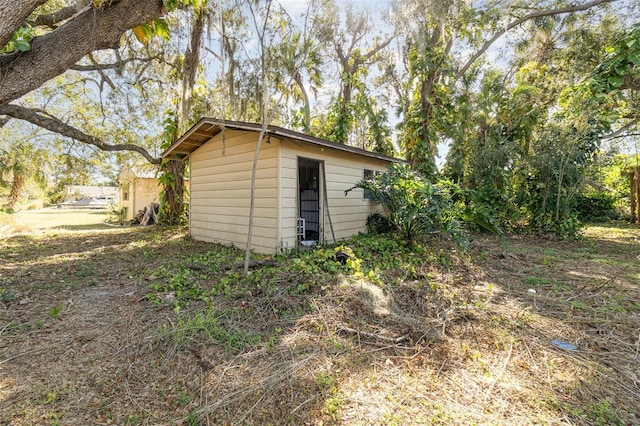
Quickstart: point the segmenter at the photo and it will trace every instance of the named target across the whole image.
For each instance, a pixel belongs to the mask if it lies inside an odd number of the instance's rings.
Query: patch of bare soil
[[[236,288],[232,278],[235,258],[220,246],[192,241],[182,231],[134,228],[84,232],[66,232],[16,236],[0,241],[0,424],[155,424],[347,424],[569,424],[592,425],[640,423],[640,291],[639,230],[630,228],[590,228],[583,241],[563,242],[533,238],[476,237],[471,254],[461,254],[437,240],[419,265],[400,266],[382,280],[337,276],[323,283],[308,283],[309,291],[295,291],[303,278],[293,270],[282,270],[277,281],[254,270],[250,287]],[[152,291],[150,284],[195,280],[212,296],[176,309],[177,291]]]

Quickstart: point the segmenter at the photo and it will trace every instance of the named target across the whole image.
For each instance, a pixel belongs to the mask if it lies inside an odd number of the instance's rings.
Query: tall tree
[[[200,58],[205,28],[206,15],[205,11],[207,6],[206,0],[202,0],[194,4],[194,12],[187,47],[181,62],[182,77],[174,123],[169,123],[165,128],[166,148],[186,130],[193,120],[191,116],[194,87],[200,66]],[[182,160],[168,158],[163,160],[161,164],[162,175],[160,179],[163,186],[159,221],[170,225],[179,224],[185,220],[185,210],[184,177],[186,165]]]
[[[444,1],[428,2],[420,0],[405,0],[395,11],[397,24],[405,36],[404,58],[406,77],[391,79],[402,84],[396,90],[401,96],[402,118],[400,140],[413,166],[430,175],[436,172],[435,162],[436,146],[440,139],[450,137],[449,131],[456,125],[452,102],[457,84],[478,66],[478,61],[491,46],[508,32],[531,20],[583,11],[616,0],[596,0],[575,6],[555,7],[546,3],[541,9],[532,11],[530,6],[525,7],[516,2],[506,5],[501,2],[487,2],[480,7],[461,1]],[[476,47],[475,53],[469,56],[462,52]]]
[[[372,122],[372,132],[364,132],[364,136],[379,138],[370,142],[373,147],[379,146],[381,151],[389,151],[390,145],[387,132],[380,128],[386,126],[386,113],[380,112],[367,87],[369,70],[382,63],[383,55],[395,36],[384,36],[378,33],[365,12],[348,7],[341,13],[334,1],[322,1],[322,12],[316,19],[317,35],[320,45],[324,47],[326,56],[336,64],[339,87],[338,93],[333,100],[325,122],[321,128],[311,129],[320,136],[341,143],[363,146],[363,142],[355,141],[353,132],[357,123]]]
[[[160,64],[160,70],[164,65],[162,51],[149,49],[142,51],[129,44],[132,38],[122,38],[124,32],[132,28],[137,39],[148,45],[150,39],[155,35],[168,39],[169,23],[159,17],[181,5],[200,7],[200,0],[170,0],[116,1],[101,0],[97,1],[78,1],[69,6],[50,3],[37,8],[35,2],[22,2],[0,6],[0,21],[14,12],[23,17],[19,20],[7,20],[13,24],[0,26],[0,37],[9,34],[7,41],[0,56],[0,73],[3,83],[0,87],[0,115],[27,121],[73,140],[87,144],[104,151],[137,153],[153,164],[160,164],[159,149],[150,150],[135,132],[120,131],[116,132],[101,131],[97,123],[114,125],[116,111],[126,105],[131,113],[139,109],[134,104],[147,108],[146,95],[163,85],[162,78],[148,77],[151,63]],[[43,90],[53,91],[48,80],[69,71],[64,76],[73,76],[73,72],[86,73],[92,76],[76,78],[76,82],[86,87],[94,82],[97,87],[86,91],[85,97],[99,100],[101,112],[92,118],[83,110],[73,114],[63,111],[59,114],[52,113],[48,108],[34,108],[23,96],[44,85]],[[200,26],[200,38],[191,37],[198,45],[189,51],[196,55],[195,59],[187,58],[191,63],[198,63],[199,44],[201,43],[203,18],[193,28]],[[191,92],[195,76],[194,72],[186,72],[183,85],[183,94],[187,95]],[[185,115],[191,100],[184,96],[187,102],[180,104]],[[148,127],[142,134],[151,134],[154,127]],[[124,85],[114,83],[117,79],[124,80]],[[156,137],[160,129],[160,123],[156,123]],[[178,185],[172,189],[179,192],[182,186]],[[103,112],[105,107],[112,108],[108,113]],[[67,83],[62,88],[71,87]]]
[[[288,43],[280,43],[275,50],[270,53],[274,58],[276,63],[282,67],[282,71],[275,74],[277,90],[281,91],[287,101],[291,99],[302,104],[298,117],[294,117],[294,124],[305,132],[308,132],[311,126],[311,100],[307,88],[308,83],[311,90],[315,92],[323,83],[322,69],[323,63],[318,46],[314,39],[305,35],[311,33],[316,29],[312,28],[303,28],[301,32],[294,33]],[[288,83],[293,80],[293,84]]]
[[[18,144],[13,146],[11,150],[6,150],[0,151],[0,187],[8,188],[8,199],[7,206],[10,210],[15,208],[23,193],[28,179],[31,179],[40,186],[44,186],[45,180],[44,169],[48,161],[48,156],[46,152],[40,149],[35,148],[32,144],[23,141]]]
[[[123,0],[119,1],[99,0],[88,3],[85,7],[83,2],[79,2],[76,13],[68,17],[52,30],[23,41],[29,45],[17,44],[14,52],[7,52],[0,57],[0,74],[3,83],[0,89],[0,108],[37,88],[47,81],[71,68],[81,59],[93,51],[118,47],[123,33],[133,28],[161,17],[166,11],[162,0]],[[13,2],[4,0],[0,6],[0,46],[5,46],[17,33],[20,28],[28,25],[27,20],[44,0],[36,0]],[[5,114],[9,110],[0,110]]]

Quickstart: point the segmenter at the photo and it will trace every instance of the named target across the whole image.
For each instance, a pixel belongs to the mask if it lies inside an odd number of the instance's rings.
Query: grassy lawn
[[[44,209],[34,210],[25,210],[10,214],[0,212],[0,237],[18,233],[30,233],[45,232],[55,230],[89,230],[110,229],[106,223],[109,218],[109,214],[107,210],[69,209],[58,209],[54,207],[49,207]]]
[[[190,240],[181,229],[121,228],[87,231],[79,221],[35,233],[14,235],[0,241],[0,424],[231,424],[354,425],[459,424],[624,425],[640,423],[640,229],[623,225],[587,227],[580,241],[561,241],[527,236],[501,237],[476,235],[469,253],[436,238],[410,248],[401,241],[364,235],[335,246],[283,256],[257,258],[251,274],[245,277],[237,266],[243,255],[238,249]],[[336,252],[344,253],[343,262],[336,262]]]

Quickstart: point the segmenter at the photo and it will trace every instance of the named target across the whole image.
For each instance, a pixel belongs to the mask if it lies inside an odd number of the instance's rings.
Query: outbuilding
[[[143,210],[152,203],[159,203],[161,188],[159,182],[157,167],[133,167],[128,165],[123,167],[118,177],[119,189],[119,208],[126,210],[125,216],[125,220],[132,220],[138,212]]]
[[[345,195],[345,191],[362,179],[384,171],[392,163],[400,160],[384,155],[321,139],[275,126],[269,126],[258,155],[252,249],[260,253],[273,253],[319,242],[336,241],[365,230],[367,217],[378,209],[362,189],[354,190]],[[233,244],[243,248],[247,243],[250,204],[252,167],[261,128],[260,124],[203,118],[166,150],[162,157],[189,160],[190,175],[189,226],[191,236],[198,240]]]

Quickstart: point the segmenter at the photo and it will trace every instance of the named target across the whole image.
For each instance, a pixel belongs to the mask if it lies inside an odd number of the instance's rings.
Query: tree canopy
[[[572,202],[583,186],[588,169],[602,155],[602,140],[617,140],[634,132],[638,125],[639,5],[621,0],[596,0],[568,3],[557,0],[489,2],[407,0],[376,3],[375,10],[341,1],[315,0],[287,9],[280,3],[245,0],[33,0],[18,2],[0,1],[0,149],[9,150],[29,134],[32,149],[50,151],[56,162],[44,168],[52,174],[83,170],[82,176],[102,165],[106,170],[133,160],[159,164],[164,143],[170,142],[202,115],[246,121],[263,121],[267,109],[271,122],[333,140],[407,158],[414,169],[430,179],[446,178],[460,187],[464,206],[513,224],[569,221]],[[435,161],[444,147],[444,167]]]

